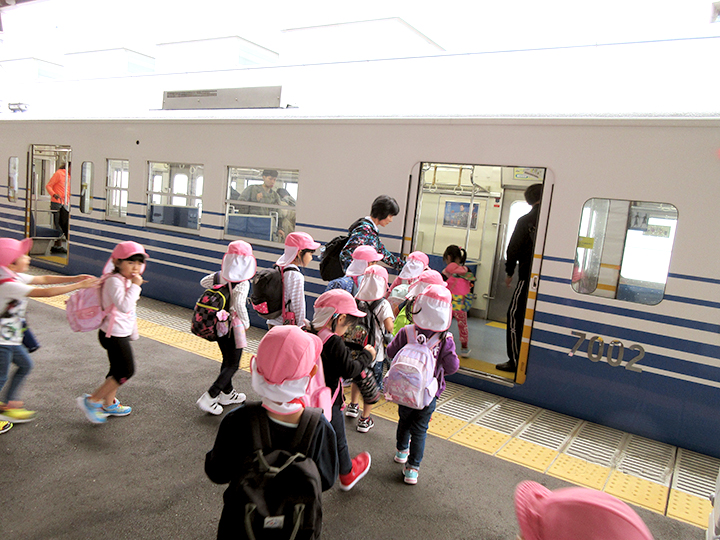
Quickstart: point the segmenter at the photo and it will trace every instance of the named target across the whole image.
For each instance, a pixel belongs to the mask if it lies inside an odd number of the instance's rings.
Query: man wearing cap
[[[238,200],[264,204],[265,205],[281,205],[281,198],[277,191],[274,187],[279,173],[275,170],[263,170],[262,175],[263,183],[250,185],[243,190],[238,199]],[[241,205],[237,207],[240,214],[262,215],[267,216],[274,212],[278,212],[279,209],[266,206],[257,206]],[[277,233],[280,241],[284,240],[285,235],[290,231],[284,231],[279,222]]]

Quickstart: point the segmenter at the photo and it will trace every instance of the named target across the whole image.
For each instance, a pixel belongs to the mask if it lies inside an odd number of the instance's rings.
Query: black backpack
[[[283,276],[284,270],[274,264],[272,267],[263,269],[257,272],[252,280],[252,292],[250,296],[251,305],[260,317],[269,320],[275,319],[283,313]],[[296,268],[288,267],[284,271],[298,271]]]
[[[230,320],[221,321],[217,319],[217,313],[222,310],[229,311],[229,307],[231,302],[232,288],[229,283],[219,284],[219,275],[217,272],[213,278],[213,287],[206,289],[198,299],[195,305],[192,317],[191,328],[192,333],[209,341],[217,341],[218,337],[224,336],[229,333]]]
[[[344,336],[344,341],[359,345],[361,348],[370,345],[377,348],[376,339],[376,325],[379,323],[374,311],[382,300],[380,299],[369,303],[364,301],[355,300],[359,310],[366,313],[365,317],[358,319],[357,323],[349,327]],[[354,346],[351,350],[351,354],[355,351]]]
[[[322,482],[317,466],[308,455],[313,436],[321,420],[322,408],[305,408],[289,449],[273,449],[267,415],[259,403],[245,405],[255,409],[251,415],[252,436],[255,458],[239,479],[231,497],[226,500],[226,511],[243,516],[244,527],[225,531],[234,538],[245,539],[282,540],[311,540],[320,538],[322,523],[322,508],[321,504]],[[223,531],[219,531],[218,537],[223,537]]]
[[[354,222],[348,229],[350,235],[343,235],[335,237],[324,245],[321,249],[321,260],[319,266],[321,278],[325,281],[330,281],[344,276],[344,271],[340,260],[340,256],[354,230],[360,226],[367,220],[363,218]]]

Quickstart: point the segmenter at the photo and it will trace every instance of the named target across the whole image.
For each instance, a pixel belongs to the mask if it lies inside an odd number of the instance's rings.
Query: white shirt
[[[23,325],[27,304],[27,296],[34,288],[28,284],[32,282],[33,276],[22,273],[17,273],[15,281],[11,281],[0,284],[0,345],[7,345],[16,346],[22,344],[23,336]]]
[[[102,305],[104,310],[108,310],[113,305],[115,306],[114,323],[110,331],[111,337],[126,337],[136,335],[136,305],[141,293],[141,287],[118,273],[114,273],[102,283]],[[104,320],[100,328],[107,334],[109,322],[113,314],[109,314]]]
[[[383,362],[385,346],[384,348],[383,335],[386,332],[384,322],[388,318],[393,319],[393,314],[391,305],[386,299],[382,299],[378,306],[373,310],[376,317],[375,326],[375,341],[376,357],[373,365],[377,362]]]
[[[243,324],[246,330],[250,328],[250,323],[246,303],[249,290],[249,280],[231,284],[232,289],[230,305],[229,308],[231,312],[235,312]],[[201,286],[206,289],[211,289],[215,284],[214,278],[215,272],[204,277],[200,282]],[[219,283],[223,284],[228,282],[219,275]]]
[[[302,328],[305,324],[306,310],[304,288],[304,276],[296,265],[291,264],[283,268],[283,287],[284,303],[291,302],[287,309],[295,314],[296,325]],[[268,327],[275,325],[283,325],[283,319],[281,314],[279,317],[268,321]],[[287,271],[288,268],[293,268],[298,271]]]

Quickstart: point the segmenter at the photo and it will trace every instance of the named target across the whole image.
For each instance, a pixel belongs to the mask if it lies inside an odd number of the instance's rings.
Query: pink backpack
[[[106,279],[113,274],[107,274],[100,278],[99,286],[81,289],[73,293],[66,301],[66,316],[71,329],[75,332],[86,332],[96,330],[100,328],[106,316],[110,316],[107,337],[111,337],[111,332],[115,317],[115,308],[114,304],[107,310],[103,310],[102,305],[102,287]]]
[[[305,394],[301,399],[305,407],[318,407],[323,409],[323,413],[328,421],[331,421],[332,413],[332,406],[342,386],[342,379],[338,383],[338,388],[331,395],[331,389],[326,386],[323,367],[322,358],[318,357],[316,365],[318,369],[315,374],[311,379]],[[329,330],[324,329],[319,332],[318,336],[323,340],[323,345],[333,334]]]

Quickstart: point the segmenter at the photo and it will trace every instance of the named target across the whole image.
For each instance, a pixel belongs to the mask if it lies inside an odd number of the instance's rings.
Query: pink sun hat
[[[358,317],[365,317],[366,313],[358,309],[356,301],[350,293],[342,289],[333,289],[324,293],[318,297],[314,304],[314,317],[312,322],[314,327],[318,329],[326,325],[332,316],[336,314],[346,314]]]
[[[308,376],[314,367],[323,347],[322,341],[316,335],[303,331],[296,325],[274,326],[262,339],[258,347],[255,364],[257,373],[263,377],[268,384],[279,385],[287,381],[297,380]]]
[[[625,503],[604,492],[578,487],[567,488],[551,491],[536,482],[526,481],[518,485],[515,492],[515,504],[516,514],[522,535],[525,540],[653,540],[652,534],[637,513]]]
[[[420,329],[437,332],[442,332],[448,330],[452,321],[452,296],[450,292],[447,288],[440,285],[429,285],[423,292],[418,295],[412,307],[412,311],[413,323]]]
[[[256,260],[253,254],[252,247],[249,243],[241,240],[237,240],[230,243],[223,258],[221,270],[221,276],[228,282],[235,283],[245,281],[253,277],[256,272]]]
[[[447,287],[447,285],[440,273],[431,269],[429,269],[424,271],[413,281],[409,287],[407,295],[408,298],[412,298],[417,296],[430,285],[437,285]]]
[[[103,270],[103,275],[112,272],[115,266],[113,260],[113,259],[124,260],[136,255],[143,255],[146,262],[149,258],[143,246],[137,242],[131,241],[125,241],[116,245],[111,254]],[[145,262],[144,261],[139,273],[142,274],[146,267]]]
[[[363,274],[363,279],[357,292],[355,298],[362,301],[371,302],[385,297],[388,286],[388,272],[384,267],[377,265],[367,267]]]
[[[23,255],[28,255],[33,243],[31,238],[26,238],[22,240],[18,240],[10,238],[0,238],[0,267],[6,267],[14,262]]]
[[[352,261],[345,273],[346,276],[358,276],[362,275],[371,262],[376,262],[383,259],[383,255],[377,252],[374,247],[367,245],[363,245],[357,247],[352,254]]]
[[[276,264],[283,268],[293,262],[299,252],[306,249],[315,250],[319,248],[320,244],[314,241],[312,237],[308,233],[302,232],[295,232],[288,234],[285,240],[285,250],[282,256],[277,260]]]

